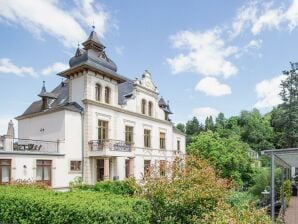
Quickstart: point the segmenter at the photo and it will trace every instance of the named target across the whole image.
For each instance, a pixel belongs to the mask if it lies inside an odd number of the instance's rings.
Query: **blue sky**
[[[0,122],[0,134],[5,131],[9,119],[21,114],[32,101],[36,100],[44,79],[48,90],[53,88],[62,80],[55,74],[66,68],[70,57],[74,54],[78,42],[83,42],[89,33],[93,22],[102,41],[107,47],[107,53],[117,64],[119,73],[132,79],[141,75],[146,68],[150,71],[161,95],[169,100],[174,113],[172,117],[175,122],[185,122],[194,115],[202,119],[207,115],[216,115],[219,111],[224,112],[226,116],[237,114],[242,110],[250,110],[255,106],[264,113],[280,102],[278,95],[280,82],[283,78],[281,71],[289,68],[289,61],[296,61],[298,53],[298,0],[272,1],[222,1],[218,0],[200,1],[195,0],[183,1],[174,0],[154,1],[77,0],[60,1],[56,0],[41,1],[33,0],[14,0],[8,1],[0,0]]]

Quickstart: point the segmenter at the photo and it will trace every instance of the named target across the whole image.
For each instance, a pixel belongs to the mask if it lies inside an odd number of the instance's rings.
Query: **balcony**
[[[59,151],[61,143],[60,141],[35,140],[31,139],[15,138],[8,138],[10,137],[3,139],[0,150],[0,153],[16,153],[23,154],[21,153],[38,154],[58,154],[60,150]]]
[[[88,142],[90,150],[89,152],[89,156],[112,156],[110,157],[116,156],[120,156],[129,157],[133,156],[133,146],[130,144],[128,144],[121,140],[116,140],[108,139],[106,140],[92,140]]]

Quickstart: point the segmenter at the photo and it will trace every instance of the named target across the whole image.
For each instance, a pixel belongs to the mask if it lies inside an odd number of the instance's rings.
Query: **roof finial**
[[[93,18],[92,26],[93,32],[95,29],[95,27],[94,20]]]
[[[41,93],[46,92],[45,81],[43,81],[43,85],[42,88]]]

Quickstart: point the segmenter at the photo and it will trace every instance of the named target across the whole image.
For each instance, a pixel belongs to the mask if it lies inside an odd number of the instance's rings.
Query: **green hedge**
[[[144,200],[107,193],[95,192],[57,192],[47,189],[41,189],[29,187],[7,186],[0,186],[0,219],[2,223],[19,224],[73,224],[82,223],[86,224],[107,223],[149,223],[151,215],[150,205]]]

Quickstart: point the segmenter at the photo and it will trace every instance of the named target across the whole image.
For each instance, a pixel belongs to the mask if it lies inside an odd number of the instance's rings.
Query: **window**
[[[37,160],[36,163],[36,180],[37,182],[41,182],[50,186],[51,184],[51,173],[52,161],[50,160]]]
[[[164,160],[160,160],[159,165],[160,172],[160,176],[165,176],[166,174],[166,161]]]
[[[144,147],[151,147],[151,130],[147,129],[144,129]]]
[[[161,132],[160,133],[160,149],[165,149],[166,148],[165,145],[165,141],[166,141],[165,137],[165,133]]]
[[[133,144],[133,127],[131,126],[125,126],[125,143],[129,145]]]
[[[153,103],[150,101],[148,105],[148,115],[151,116],[153,115]]]
[[[95,99],[98,101],[102,100],[101,99],[101,85],[100,84],[96,84],[95,89]]]
[[[108,123],[107,121],[99,120],[98,121],[98,137],[99,145],[103,146],[103,144],[108,138]]]
[[[177,140],[177,151],[180,152],[180,140]]]
[[[110,99],[111,91],[109,87],[105,87],[105,103],[109,104],[110,103]]]
[[[141,106],[142,114],[146,114],[146,100],[144,99],[142,99],[142,105]]]
[[[82,166],[82,161],[70,161],[70,171],[81,171],[82,170],[81,167],[82,169],[81,164]]]
[[[144,176],[149,176],[150,174],[151,164],[151,160],[144,160]]]
[[[6,184],[10,182],[11,178],[11,160],[9,159],[0,159],[0,184]]]

